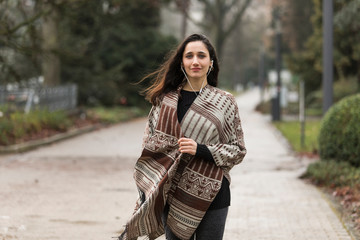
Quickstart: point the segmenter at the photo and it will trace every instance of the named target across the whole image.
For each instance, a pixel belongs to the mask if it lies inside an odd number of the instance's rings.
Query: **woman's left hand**
[[[187,153],[193,155],[197,154],[196,153],[197,147],[197,143],[193,140],[189,138],[185,138],[183,137],[178,140],[179,147],[179,151],[182,153]]]

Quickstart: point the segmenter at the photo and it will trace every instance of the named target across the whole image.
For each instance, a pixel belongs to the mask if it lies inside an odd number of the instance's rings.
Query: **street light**
[[[260,47],[259,56],[259,63],[258,76],[259,80],[258,82],[260,89],[260,93],[261,103],[265,102],[264,101],[264,97],[265,79],[265,56],[264,47],[262,46]]]
[[[322,81],[323,87],[323,114],[325,114],[332,104],[333,100],[333,0],[323,0],[323,42],[324,40],[323,47],[323,77]]]
[[[281,27],[281,23],[278,15],[276,15],[275,25],[275,29],[276,35],[275,33],[276,41],[276,71],[277,75],[276,90],[276,97],[273,99],[272,104],[272,120],[275,121],[281,121],[281,108],[280,104],[281,94],[281,71],[282,65],[281,46],[282,36]]]

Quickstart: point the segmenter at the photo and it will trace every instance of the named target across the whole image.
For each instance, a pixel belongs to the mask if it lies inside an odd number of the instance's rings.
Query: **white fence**
[[[13,90],[9,90],[2,86],[0,86],[0,105],[8,105],[13,106],[19,109],[23,109],[26,113],[34,109],[48,109],[49,111],[64,110],[71,110],[76,108],[77,104],[77,96],[78,90],[76,84],[70,84],[68,85],[52,87],[26,88]]]

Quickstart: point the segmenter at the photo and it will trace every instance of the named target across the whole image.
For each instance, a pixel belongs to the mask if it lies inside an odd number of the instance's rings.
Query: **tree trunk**
[[[52,7],[50,3],[44,2],[42,7],[45,12],[48,12],[44,16],[42,26],[43,53],[42,60],[42,71],[45,85],[50,86],[60,85],[60,60],[58,54],[59,47],[58,36],[58,27],[57,25],[59,17],[58,12]]]
[[[360,94],[360,70],[358,70],[357,81],[358,79],[357,89],[358,87],[358,91]],[[360,63],[359,66],[360,68]],[[359,67],[358,69],[360,69]]]
[[[241,75],[242,70],[241,65],[242,67],[241,50],[241,39],[242,41],[241,35],[242,37],[241,30],[242,30],[240,26],[234,31],[235,37],[236,40],[237,38],[237,41],[234,47],[235,48],[234,55],[234,62],[233,83],[233,89],[236,90],[237,90],[237,85],[240,85],[241,83]]]
[[[221,6],[215,6],[217,11],[215,23],[213,26],[215,38],[215,46],[217,53],[219,59],[221,59],[223,54],[223,48],[225,40],[225,35],[224,28],[225,28],[224,24],[224,20],[226,13],[223,7]]]
[[[211,20],[210,23],[206,23],[206,27],[213,35],[213,37],[218,55],[221,60],[224,46],[227,39],[240,23],[245,11],[251,2],[253,0],[244,0],[240,6],[239,0],[234,0],[230,3],[225,0],[218,0],[214,1],[210,0],[201,0],[202,3],[205,4],[205,15],[208,14]],[[237,9],[235,13],[231,13],[234,15],[232,21],[225,21],[226,17],[230,14],[232,9]]]
[[[181,31],[182,39],[185,39],[187,31],[187,14],[188,13],[184,12],[182,14],[182,20]]]
[[[182,13],[181,30],[181,37],[184,39],[186,37],[187,31],[187,25],[188,13],[190,4],[190,0],[178,0],[174,3],[176,3],[177,7],[180,11]]]

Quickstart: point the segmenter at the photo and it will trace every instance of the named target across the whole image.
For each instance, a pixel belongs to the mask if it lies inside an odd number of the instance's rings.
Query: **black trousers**
[[[224,232],[226,219],[228,212],[228,207],[224,208],[211,210],[208,210],[199,225],[194,234],[190,239],[191,240],[222,240]],[[176,236],[169,228],[166,224],[169,210],[169,205],[166,205],[164,211],[162,218],[165,230],[165,235],[167,240],[184,240],[186,239],[181,239]]]

